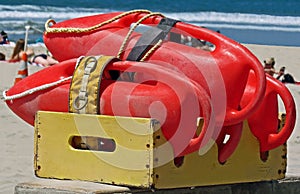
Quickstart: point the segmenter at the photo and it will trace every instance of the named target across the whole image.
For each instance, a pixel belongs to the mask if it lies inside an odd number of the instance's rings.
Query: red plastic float
[[[240,141],[240,140],[242,133],[243,126],[243,122],[240,122],[240,123],[230,126],[224,126],[221,131],[216,141],[218,148],[218,161],[221,163],[225,163],[229,157],[233,154]]]
[[[251,131],[255,137],[259,140],[260,146],[260,151],[263,152],[273,149],[281,145],[287,141],[293,130],[295,125],[296,115],[295,107],[295,103],[291,94],[284,84],[283,84],[267,74],[267,83],[266,92],[261,104],[258,108],[247,120]],[[219,150],[218,159],[220,163],[224,163],[234,152],[240,141],[241,136],[242,132],[243,122],[235,125],[229,126],[224,126],[221,131],[216,141]],[[242,106],[248,102],[251,97],[252,93],[255,88],[255,76],[253,72],[251,72],[249,78],[246,88],[245,93],[242,100]],[[286,118],[284,122],[285,123],[283,127],[280,132],[278,131],[279,119],[278,121],[279,115],[277,95],[282,99],[286,110]]]
[[[211,52],[170,41],[171,34],[168,40],[163,40],[161,44],[152,47],[153,51],[149,53],[144,60],[165,67],[175,69],[200,85],[210,94],[214,108],[218,114],[217,117],[221,123],[225,117],[224,126],[232,125],[240,123],[253,113],[260,103],[265,91],[265,77],[263,69],[259,61],[250,51],[240,44],[226,37],[219,33],[203,28],[182,22],[177,22],[171,30],[174,34],[192,37],[197,40],[201,40],[208,41],[216,47]],[[44,35],[44,41],[47,47],[56,59],[60,61],[85,55],[105,55],[118,56],[123,60],[127,59],[134,46],[143,34],[135,31],[126,39],[133,25],[140,22],[139,20],[143,18],[142,23],[151,27],[156,26],[164,17],[159,14],[154,14],[148,11],[131,11],[133,12],[121,13],[122,12],[102,14],[73,19],[57,23],[52,22],[46,24],[46,32]],[[242,96],[247,82],[249,71],[254,71],[256,79],[255,84],[255,88],[247,105],[239,109]],[[50,23],[54,24],[49,27]],[[125,42],[124,47],[121,46]]]
[[[286,87],[271,77],[267,77],[267,89],[266,78],[262,66],[256,57],[242,45],[216,32],[181,22],[177,22],[171,30],[172,34],[188,37],[197,40],[206,41],[214,45],[214,50],[208,51],[185,45],[173,40],[170,33],[166,38],[150,46],[141,60],[146,62],[136,62],[125,60],[130,56],[143,34],[132,30],[141,22],[149,29],[153,29],[164,17],[160,14],[155,14],[148,11],[134,11],[125,13],[110,13],[74,19],[54,24],[50,27],[46,27],[47,31],[44,36],[45,44],[50,51],[61,63],[43,70],[24,79],[7,91],[6,95],[11,96],[21,94],[17,99],[7,100],[8,106],[18,115],[27,122],[33,125],[36,111],[41,110],[64,112],[68,112],[68,101],[70,80],[56,82],[57,84],[39,91],[25,93],[28,90],[72,76],[75,66],[76,60],[72,59],[84,55],[106,55],[117,56],[124,61],[114,62],[107,66],[105,71],[116,70],[120,72],[135,72],[135,76],[129,80],[113,80],[108,76],[104,76],[101,85],[100,114],[156,118],[161,122],[164,135],[173,147],[175,156],[182,156],[198,150],[205,146],[211,139],[216,140],[219,150],[219,162],[224,163],[234,151],[239,142],[242,131],[243,121],[247,119],[252,132],[259,140],[262,152],[272,149],[284,143],[290,135],[295,123],[295,105],[291,95]],[[277,93],[282,98],[287,112],[286,123],[280,132],[277,132],[278,124],[278,108]],[[204,118],[204,125],[199,136],[195,136],[196,120],[200,115]],[[230,136],[228,142],[224,142],[226,135]],[[263,118],[268,111],[268,118]]]
[[[101,96],[99,104],[101,114],[123,116],[146,117],[156,118],[161,122],[163,133],[173,147],[175,156],[182,156],[198,150],[207,144],[214,132],[214,127],[211,121],[211,111],[209,97],[204,90],[191,81],[170,70],[159,68],[155,65],[147,63],[124,61],[110,63],[106,68],[104,72],[115,70],[122,72],[129,71],[137,74],[135,79],[130,81],[122,80],[113,80],[105,73],[101,83]],[[6,103],[17,115],[33,126],[35,114],[39,110],[64,112],[68,112],[70,80],[68,77],[72,76],[76,64],[76,60],[72,59],[44,69],[22,80],[16,84],[6,92],[7,99]],[[204,123],[202,130],[199,136],[195,136],[197,127],[196,121],[199,116],[203,117]],[[57,83],[50,86],[45,86],[52,83]],[[56,81],[67,79],[59,83]]]
[[[293,130],[295,125],[296,117],[296,112],[295,103],[293,98],[290,92],[286,86],[282,83],[267,74],[267,85],[265,95],[260,106],[248,119],[249,126],[251,130],[255,137],[259,140],[260,146],[260,151],[263,152],[273,149],[283,144],[287,141]],[[255,81],[255,77],[253,73],[251,73],[248,82],[246,90],[242,100],[242,106],[248,103],[251,97],[251,94],[256,84]],[[280,131],[278,131],[279,125],[278,94],[280,97],[284,105],[286,112],[286,116],[285,120],[284,125]]]

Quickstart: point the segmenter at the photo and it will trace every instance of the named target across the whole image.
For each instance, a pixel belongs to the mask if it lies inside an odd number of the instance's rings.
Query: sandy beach
[[[0,140],[2,147],[0,151],[0,194],[13,193],[16,184],[36,179],[33,169],[33,138],[34,132],[33,127],[27,124],[10,111],[2,99],[0,102],[0,113],[1,117],[0,122]],[[295,79],[300,81],[300,47],[263,46],[261,45],[246,45],[247,48],[254,53],[261,62],[266,58],[270,57],[274,57],[276,61],[275,67],[277,71],[281,66],[285,66],[287,72],[293,75]],[[286,176],[300,176],[300,123],[299,116],[294,131],[288,142],[288,164]],[[18,67],[19,63],[14,63],[0,62],[1,69],[0,74],[0,91],[1,93],[13,85],[14,80]],[[297,108],[299,107],[300,99],[300,85],[287,84],[295,100]],[[0,46],[0,51],[6,54],[7,58],[11,55],[12,49],[11,47]],[[36,45],[34,48],[35,53],[44,52],[46,48],[41,45]],[[29,66],[29,75],[41,69],[40,67],[33,66]],[[280,112],[284,111],[282,105],[280,105]],[[299,115],[299,110],[297,110],[297,115]]]

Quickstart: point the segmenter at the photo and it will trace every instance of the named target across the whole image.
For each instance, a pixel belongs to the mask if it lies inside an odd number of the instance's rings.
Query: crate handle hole
[[[116,144],[114,140],[112,139],[100,137],[88,136],[72,136],[70,139],[70,144],[74,149],[81,150],[89,150],[105,152],[114,152],[116,148]]]

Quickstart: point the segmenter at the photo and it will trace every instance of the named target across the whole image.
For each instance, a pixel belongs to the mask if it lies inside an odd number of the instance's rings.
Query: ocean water
[[[29,44],[41,40],[45,22],[51,18],[58,22],[72,18],[102,13],[117,11],[126,11],[134,9],[146,9],[157,12],[160,12],[169,17],[200,26],[204,26],[213,30],[218,30],[223,34],[230,38],[242,43],[294,46],[300,46],[300,0],[268,0],[264,1],[258,0],[216,0],[212,1],[186,0],[162,0],[87,0],[63,0],[59,1],[45,0],[12,0],[0,0],[0,30],[7,32],[11,41],[15,41],[25,36],[25,26],[31,26],[29,33]]]

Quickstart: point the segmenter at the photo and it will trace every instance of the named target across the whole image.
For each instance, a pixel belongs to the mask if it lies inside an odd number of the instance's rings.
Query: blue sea
[[[134,9],[147,9],[151,11],[160,12],[169,17],[200,26],[204,26],[213,30],[218,30],[223,34],[230,38],[242,43],[292,46],[300,46],[300,0],[294,0],[219,0],[210,1],[194,0],[62,0],[58,1],[48,0],[0,0],[0,30],[7,32],[11,41],[15,41],[25,36],[25,26],[30,26],[29,35],[29,43],[41,41],[43,31],[45,22],[51,18],[58,22],[72,18],[102,13],[117,11],[126,11]]]

